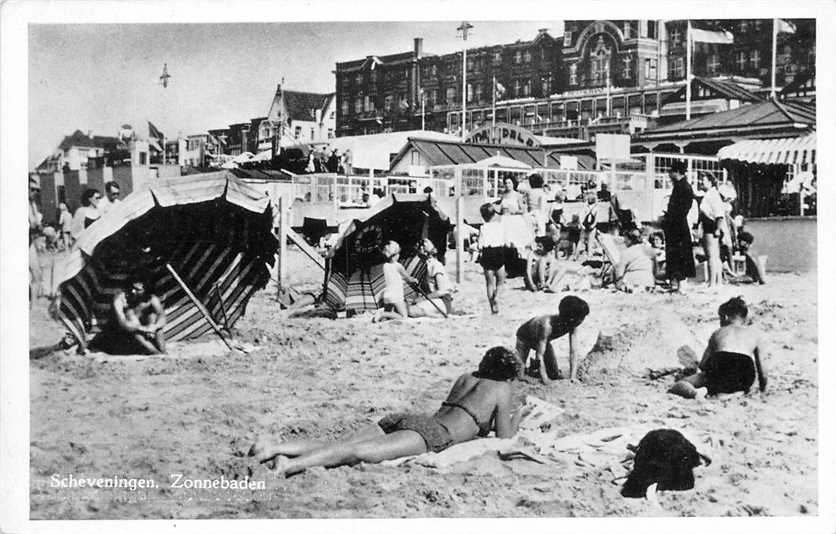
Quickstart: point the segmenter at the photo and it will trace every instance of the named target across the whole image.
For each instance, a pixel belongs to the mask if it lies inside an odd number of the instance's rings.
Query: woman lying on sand
[[[401,413],[386,416],[377,423],[335,443],[326,443],[310,440],[295,440],[274,444],[255,443],[247,455],[256,457],[262,463],[276,459],[276,468],[287,477],[314,466],[336,467],[343,465],[354,465],[361,462],[375,463],[428,452],[439,452],[455,444],[486,436],[493,429],[498,438],[510,438],[516,433],[523,410],[512,414],[512,383],[519,373],[519,363],[515,353],[503,347],[494,347],[487,351],[476,372],[463,374],[457,380],[439,410],[432,416]]]

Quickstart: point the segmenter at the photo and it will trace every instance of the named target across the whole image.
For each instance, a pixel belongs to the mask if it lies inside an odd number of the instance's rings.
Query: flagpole
[[[686,38],[686,116],[686,120],[690,120],[691,116],[691,75],[692,47],[691,24],[690,20],[687,21]]]
[[[770,95],[774,100],[776,92],[776,65],[777,61],[776,57],[777,53],[777,39],[778,19],[773,18],[772,31],[772,50],[771,73],[771,86]]]

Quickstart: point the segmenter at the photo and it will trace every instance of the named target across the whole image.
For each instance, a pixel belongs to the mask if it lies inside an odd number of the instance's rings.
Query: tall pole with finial
[[[461,25],[457,29],[457,31],[461,31],[463,42],[462,82],[462,101],[461,124],[461,133],[462,141],[464,141],[466,136],[466,107],[467,95],[466,72],[467,50],[467,42],[466,44],[469,30],[474,27],[466,21],[463,21]]]

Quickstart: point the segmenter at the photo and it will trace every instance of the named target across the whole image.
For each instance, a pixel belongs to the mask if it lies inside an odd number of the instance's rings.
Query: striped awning
[[[114,296],[125,287],[128,280],[136,276],[151,285],[152,292],[159,297],[168,316],[164,332],[169,340],[195,338],[211,330],[211,326],[165,266],[170,265],[207,310],[215,323],[231,327],[243,314],[250,297],[269,280],[269,266],[273,264],[278,242],[272,232],[272,205],[266,195],[252,188],[229,172],[223,171],[157,181],[148,189],[134,192],[82,232],[75,249],[55,267],[58,288],[57,317],[78,340],[87,339],[97,330],[106,328],[113,317],[112,304]]]
[[[718,155],[719,160],[730,159],[753,163],[783,165],[808,164],[812,165],[816,164],[816,132],[801,137],[759,140],[747,140],[738,142],[720,149]]]

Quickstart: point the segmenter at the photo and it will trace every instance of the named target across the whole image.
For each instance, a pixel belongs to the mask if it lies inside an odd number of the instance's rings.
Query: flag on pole
[[[794,24],[790,22],[783,19],[775,19],[776,29],[776,33],[786,33],[793,34],[796,32],[796,28]]]
[[[149,135],[149,137],[156,139],[161,140],[164,138],[164,134],[157,129],[150,121],[148,121]]]
[[[727,31],[713,31],[691,28],[690,32],[691,38],[693,42],[698,42],[722,44],[731,44],[734,42],[733,35]]]

